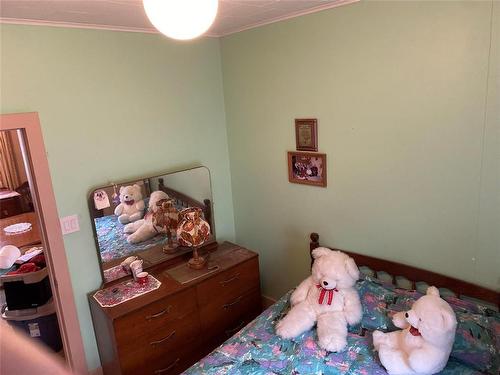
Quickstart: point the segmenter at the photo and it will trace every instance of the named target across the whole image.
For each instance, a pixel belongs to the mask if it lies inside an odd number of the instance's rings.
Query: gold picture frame
[[[317,119],[295,119],[296,148],[296,150],[301,151],[308,151],[317,152],[318,150],[317,124]]]

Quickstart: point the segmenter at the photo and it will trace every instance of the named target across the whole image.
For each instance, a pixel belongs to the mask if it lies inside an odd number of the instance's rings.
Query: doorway
[[[27,335],[53,352],[64,358],[64,352],[51,286],[40,229],[40,223],[32,196],[31,175],[28,164],[24,162],[29,160],[25,152],[24,136],[22,130],[0,130],[0,295],[1,317],[6,324],[5,329],[9,327]]]
[[[70,368],[76,373],[87,374],[87,369],[68,267],[48,166],[40,125],[37,113],[0,115],[0,217],[0,247],[11,244],[14,248],[8,249],[17,255],[15,248],[22,254],[21,261],[29,260],[22,265],[14,264],[8,269],[0,269],[0,273],[15,275],[17,290],[13,288],[14,283],[3,283],[6,278],[2,278],[5,302],[15,308],[35,306],[35,315],[25,324],[21,314],[17,314],[17,320],[12,318],[15,314],[10,314],[10,323],[26,331],[28,335],[35,337],[42,334],[41,327],[46,330],[44,343],[56,351],[63,344],[61,352]],[[29,301],[23,300],[24,287],[29,284],[21,282],[26,276],[31,278],[30,293]],[[18,270],[29,263],[26,275]],[[58,347],[57,337],[52,337],[52,333],[61,337]],[[36,313],[38,307],[43,313]],[[27,259],[36,252],[34,258]],[[4,310],[4,318],[9,319]],[[31,260],[38,258],[38,263]],[[45,268],[46,275],[42,274]]]

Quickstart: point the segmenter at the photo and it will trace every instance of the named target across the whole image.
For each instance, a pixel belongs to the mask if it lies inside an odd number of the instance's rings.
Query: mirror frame
[[[177,170],[147,177],[138,177],[134,179],[121,180],[117,182],[111,182],[107,185],[101,185],[91,188],[88,194],[87,200],[91,225],[94,239],[101,277],[101,286],[110,285],[126,278],[131,277],[131,274],[114,280],[106,281],[104,277],[104,269],[99,244],[96,227],[92,213],[96,211],[94,203],[94,192],[99,189],[108,188],[114,185],[129,185],[141,180],[149,180],[153,178],[158,178],[181,172],[185,172],[200,168],[204,168],[208,171],[209,185],[211,195],[210,199],[204,199],[203,203],[207,206],[210,217],[209,223],[212,235],[210,239],[200,247],[203,248],[212,249],[217,245],[215,224],[213,194],[211,172],[209,168],[200,164],[199,166]],[[191,254],[191,249],[183,248],[177,253],[171,254],[173,256],[168,259],[155,264],[151,264],[143,268],[150,270],[168,261],[175,260],[180,260],[184,258],[187,253]],[[194,199],[180,192],[176,191],[179,196],[183,196],[188,201]],[[157,244],[147,249],[148,250],[159,249],[161,252],[161,246]],[[169,263],[180,263],[175,261]],[[133,255],[141,257],[134,253]]]

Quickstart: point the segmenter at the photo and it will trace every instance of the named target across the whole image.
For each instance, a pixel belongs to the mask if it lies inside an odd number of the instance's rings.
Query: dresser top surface
[[[161,282],[161,286],[157,289],[112,307],[101,307],[97,301],[92,297],[96,291],[89,294],[89,301],[95,307],[102,310],[110,319],[116,319],[122,316],[168,296],[173,295],[180,291],[184,290],[235,266],[258,256],[257,253],[230,242],[225,242],[217,246],[216,250],[210,254],[208,261],[208,268],[217,267],[216,270],[202,274],[198,271],[193,271],[192,276],[188,275],[189,271],[184,272],[184,276],[191,281],[185,283],[181,283],[169,275],[168,272],[183,265],[167,267],[150,273]]]

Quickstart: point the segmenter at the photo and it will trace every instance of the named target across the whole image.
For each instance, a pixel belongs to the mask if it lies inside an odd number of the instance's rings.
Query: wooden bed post
[[[319,234],[314,232],[310,234],[310,250],[311,268],[313,263],[312,251],[318,247],[319,247]]]

